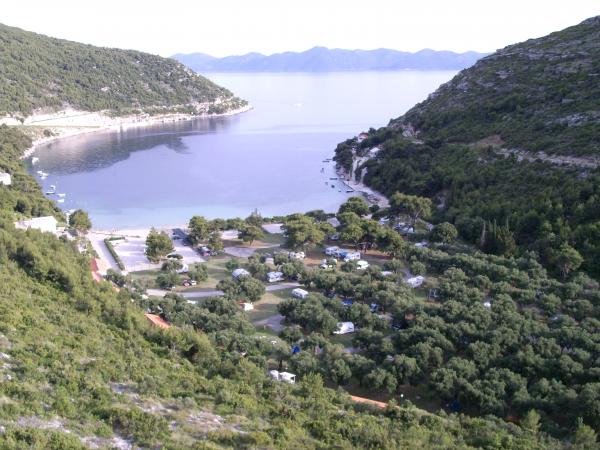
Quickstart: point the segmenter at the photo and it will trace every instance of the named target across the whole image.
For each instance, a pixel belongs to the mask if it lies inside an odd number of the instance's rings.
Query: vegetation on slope
[[[600,113],[597,108],[600,101],[600,16],[587,20],[577,25],[544,37],[509,46],[481,60],[472,67],[462,71],[423,102],[410,110],[402,117],[390,123],[395,127],[412,127],[430,140],[435,139],[446,142],[474,142],[493,135],[499,135],[508,148],[518,147],[525,150],[572,155],[598,155],[600,151]]]
[[[143,305],[143,298],[126,288],[116,292],[108,282],[94,283],[89,272],[89,260],[71,243],[37,231],[17,231],[11,222],[22,213],[17,207],[19,200],[28,205],[30,214],[55,212],[14,158],[27,147],[27,141],[11,129],[0,127],[0,163],[23,183],[1,188],[3,199],[0,226],[0,370],[1,424],[0,447],[9,448],[75,449],[93,445],[110,448],[123,441],[145,448],[352,448],[447,448],[451,447],[560,448],[564,445],[538,432],[493,419],[476,419],[460,416],[437,417],[406,406],[377,412],[353,405],[347,395],[324,387],[320,377],[308,374],[297,387],[272,381],[265,376],[267,359],[273,350],[268,341],[258,339],[241,311],[230,314],[236,298],[209,301],[197,317],[215,324],[212,331],[200,334],[185,324],[185,318],[173,319],[182,326],[164,330],[151,328],[143,318],[143,310],[130,300]]]
[[[349,172],[356,157],[367,155],[370,148],[377,146],[382,149],[376,156],[365,161],[357,171],[363,173],[365,182],[388,196],[398,191],[433,198],[437,207],[433,216],[433,222],[449,221],[456,225],[463,239],[485,250],[507,255],[534,250],[543,265],[558,274],[565,258],[583,258],[583,268],[596,277],[600,275],[600,170],[592,163],[585,166],[561,165],[532,156],[501,154],[497,146],[518,147],[522,150],[599,157],[600,120],[596,112],[600,91],[596,76],[600,69],[600,18],[596,17],[563,31],[542,38],[511,46],[483,59],[470,69],[466,69],[424,101],[386,127],[370,131],[368,138],[360,142],[349,140],[337,146],[335,161]],[[515,244],[493,249],[487,243],[491,228],[503,233]]]
[[[63,109],[68,106],[85,111],[107,110],[117,114],[131,113],[137,110],[152,114],[172,111],[189,113],[212,112],[221,113],[246,104],[230,92],[188,69],[176,61],[136,51],[101,48],[48,37],[0,24],[0,113],[26,116],[40,108]]]

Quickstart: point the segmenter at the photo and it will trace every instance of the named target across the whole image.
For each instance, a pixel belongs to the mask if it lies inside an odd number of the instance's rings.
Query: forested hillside
[[[394,127],[409,127],[431,140],[435,139],[447,142],[471,143],[498,134],[506,147],[568,155],[600,155],[600,113],[598,109],[600,102],[600,16],[586,20],[580,24],[541,38],[510,46],[482,59],[471,68],[464,70],[434,93],[425,101],[411,109],[402,117],[390,123]]]
[[[191,113],[198,112],[224,112],[246,104],[230,92],[188,69],[176,61],[136,51],[101,48],[49,37],[0,24],[0,116],[5,114],[27,116],[39,108],[63,109],[68,106],[87,111],[109,110],[117,114],[133,112],[137,109],[149,113],[172,111]]]
[[[368,138],[360,142],[352,139],[338,145],[335,159],[346,171],[351,170],[356,156],[366,156],[374,146],[381,148],[376,157],[368,158],[356,170],[367,184],[388,195],[398,191],[432,198],[436,207],[432,216],[434,222],[449,221],[456,225],[463,239],[489,252],[509,256],[533,250],[544,265],[557,275],[566,258],[596,277],[600,276],[600,172],[598,168],[600,125],[597,110],[600,103],[600,84],[596,78],[600,69],[600,18],[596,17],[560,32],[511,46],[485,58],[462,72],[400,118],[391,121],[388,127],[370,131]],[[560,154],[562,160],[551,159],[538,151]],[[586,158],[569,159],[569,155],[582,155]]]
[[[476,419],[465,416],[435,416],[407,405],[376,411],[352,403],[346,394],[325,388],[319,375],[306,374],[300,384],[293,386],[272,381],[266,375],[268,358],[281,351],[258,337],[238,306],[236,294],[208,302],[194,313],[194,327],[186,325],[187,316],[180,312],[170,318],[178,325],[168,330],[151,328],[142,315],[147,304],[137,291],[125,288],[117,292],[109,282],[92,282],[89,259],[73,243],[36,231],[15,230],[12,222],[23,215],[61,214],[46,200],[17,159],[30,142],[17,131],[4,126],[0,127],[0,168],[10,171],[16,181],[11,187],[0,186],[0,338],[1,378],[0,447],[10,449],[34,448],[38,449],[121,448],[137,447],[178,449],[191,448],[468,448],[498,446],[505,448],[564,448],[564,444],[541,433],[495,419]],[[189,307],[183,298],[169,300],[182,309]]]

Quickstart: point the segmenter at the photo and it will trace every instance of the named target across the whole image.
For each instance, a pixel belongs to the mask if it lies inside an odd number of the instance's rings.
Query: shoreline
[[[338,179],[346,186],[361,194],[370,205],[377,205],[381,208],[385,208],[389,206],[389,200],[384,195],[360,182],[353,182],[348,179],[349,175],[343,168],[336,167],[336,172],[339,178]]]
[[[142,115],[137,115],[111,118],[101,112],[63,111],[48,115],[48,117],[36,120],[35,116],[28,117],[23,125],[10,125],[22,129],[30,129],[43,128],[52,132],[53,136],[32,137],[32,144],[19,159],[24,160],[32,156],[39,146],[65,138],[103,131],[125,129],[149,126],[164,123],[172,123],[182,121],[191,121],[197,119],[205,119],[231,116],[247,112],[253,109],[251,104],[219,114],[189,114],[175,113],[152,116]]]

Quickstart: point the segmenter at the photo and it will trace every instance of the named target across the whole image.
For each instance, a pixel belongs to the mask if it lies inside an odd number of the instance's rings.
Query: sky
[[[3,2],[0,12],[0,23],[48,35],[95,45],[139,50],[167,56],[177,53],[201,52],[217,56],[237,55],[253,51],[269,54],[285,51],[302,51],[318,45],[333,48],[361,49],[388,48],[406,51],[417,51],[424,48],[439,50],[465,51],[470,50],[488,52],[529,38],[538,37],[580,22],[586,18],[600,14],[600,1],[596,0],[306,0],[299,1],[279,0],[144,0],[105,0],[94,2],[71,0],[30,0],[26,2]]]

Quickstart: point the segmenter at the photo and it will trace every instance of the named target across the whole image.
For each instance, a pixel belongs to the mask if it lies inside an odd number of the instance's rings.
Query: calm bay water
[[[338,143],[369,128],[386,125],[390,118],[397,117],[453,76],[455,72],[360,72],[316,74],[210,74],[209,78],[231,90],[254,105],[254,110],[233,117],[206,119],[95,133],[62,139],[39,148],[34,155],[40,158],[34,169],[50,173],[46,180],[40,182],[45,190],[56,184],[57,192],[67,194],[61,206],[64,210],[82,208],[89,212],[95,227],[107,229],[129,227],[183,224],[194,214],[210,217],[245,217],[255,208],[267,216],[318,209],[333,211],[349,196],[341,184],[333,188],[324,182],[335,175],[333,163],[322,163],[324,159],[332,157]]]

